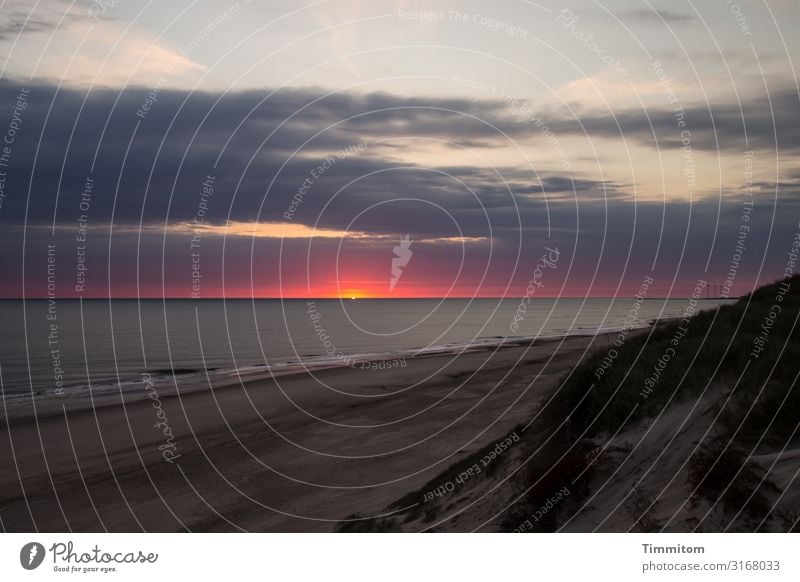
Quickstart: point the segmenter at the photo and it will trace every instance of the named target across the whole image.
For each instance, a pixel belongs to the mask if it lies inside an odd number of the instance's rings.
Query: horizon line
[[[154,296],[150,297],[111,297],[107,296],[87,297],[78,296],[56,297],[41,296],[31,297],[0,297],[0,301],[34,301],[51,300],[62,301],[69,300],[73,301],[86,300],[122,300],[173,301],[177,300],[190,301],[245,300],[281,300],[285,301],[314,300],[364,301],[375,300],[417,300],[476,299],[520,299],[521,296],[425,296],[411,297],[392,297],[388,296],[372,297],[282,297],[267,296],[261,297],[221,296],[192,298],[179,296],[163,297]],[[546,299],[633,299],[636,295],[594,295],[590,296],[572,295],[541,295],[537,298]],[[666,299],[688,299],[692,296],[675,295],[677,296],[664,296],[644,297],[643,300],[648,301]],[[729,297],[699,297],[698,300],[729,300],[742,298],[743,294]]]

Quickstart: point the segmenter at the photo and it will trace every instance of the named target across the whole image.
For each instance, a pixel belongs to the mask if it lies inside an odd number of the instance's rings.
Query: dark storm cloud
[[[5,272],[21,272],[22,226],[28,224],[27,245],[32,245],[30,273],[44,274],[40,255],[45,241],[57,239],[61,248],[73,248],[78,218],[84,215],[89,225],[95,286],[107,279],[98,266],[110,262],[123,270],[137,264],[164,265],[165,276],[190,268],[187,236],[148,230],[139,236],[135,229],[140,222],[162,225],[191,220],[200,208],[203,180],[214,175],[214,193],[207,203],[206,221],[283,221],[297,190],[307,183],[302,199],[289,219],[295,223],[384,234],[410,234],[416,239],[454,236],[491,237],[493,263],[513,269],[518,256],[533,257],[546,243],[554,241],[575,254],[575,270],[586,277],[602,266],[605,278],[628,267],[640,273],[655,261],[664,272],[689,267],[702,272],[709,257],[724,267],[741,218],[737,192],[726,193],[724,203],[708,200],[691,205],[676,202],[634,203],[624,183],[525,167],[436,166],[428,168],[394,159],[404,148],[415,149],[414,137],[503,143],[497,128],[515,137],[542,137],[539,127],[521,121],[502,101],[406,98],[384,94],[360,95],[342,93],[325,97],[311,89],[214,94],[142,89],[83,91],[35,84],[30,91],[11,150],[0,217]],[[713,128],[726,148],[735,148],[743,124],[737,106],[714,103],[711,116],[701,107],[686,107],[693,148],[714,146]],[[790,240],[796,226],[794,206],[781,195],[779,212],[760,206],[757,233],[750,238],[751,257],[761,257],[770,232],[776,240]],[[798,144],[795,95],[787,90],[771,94],[780,146],[790,151]],[[750,147],[773,146],[771,109],[754,100],[744,104]],[[679,145],[679,133],[671,111],[650,111],[661,147]],[[617,116],[626,136],[650,143],[650,126],[640,112],[626,110]],[[580,118],[592,137],[619,137],[614,121],[596,112],[587,112]],[[0,120],[10,120],[21,85],[5,80],[0,83]],[[232,271],[248,273],[250,240],[242,237],[226,257]],[[280,240],[256,240],[260,266],[275,264]],[[576,121],[551,116],[547,123],[558,136],[582,133]],[[89,205],[82,209],[80,196],[89,175],[94,183]],[[328,257],[339,241],[332,239],[316,243],[329,248]],[[338,159],[335,151],[365,143]],[[54,216],[60,227],[52,237],[48,227]],[[335,161],[322,173],[318,169],[328,156]],[[794,186],[790,174],[781,187]],[[216,239],[214,235],[204,235],[204,245]],[[764,196],[761,205],[772,204],[772,197]],[[72,249],[64,260],[75,262]],[[148,280],[153,289],[164,282]],[[115,235],[109,235],[112,215]]]
[[[580,191],[609,196],[622,195],[619,185],[578,177],[533,172],[530,168],[423,167],[394,160],[395,147],[384,148],[383,139],[407,138],[411,141],[388,143],[414,148],[413,138],[423,136],[457,140],[476,138],[496,144],[504,141],[493,125],[503,125],[506,131],[521,134],[530,129],[513,120],[500,102],[451,99],[414,99],[381,94],[364,95],[338,94],[323,97],[315,90],[252,91],[222,95],[146,89],[81,91],[38,84],[30,88],[8,171],[2,219],[18,223],[72,223],[84,213],[95,223],[128,224],[190,220],[195,216],[201,199],[202,183],[209,174],[215,177],[215,190],[205,220],[220,223],[226,220],[282,220],[293,198],[305,182],[302,205],[291,219],[312,224],[329,201],[321,227],[345,227],[355,214],[370,205],[403,197],[424,198],[461,218],[458,213],[531,206],[530,195],[573,196]],[[0,102],[10,114],[22,87],[8,81],[0,82]],[[404,222],[418,223],[398,210],[395,224],[369,224],[367,229],[405,230]],[[93,183],[89,210],[81,209],[82,195],[88,177]],[[321,172],[318,167],[330,158],[335,162]]]
[[[2,220],[39,223],[75,221],[80,214],[80,194],[89,175],[94,181],[91,219],[119,224],[189,220],[195,215],[206,175],[215,175],[215,194],[206,220],[281,220],[294,195],[320,164],[338,150],[366,143],[365,151],[349,153],[313,181],[294,220],[311,223],[337,190],[343,189],[326,211],[327,226],[343,226],[369,204],[401,197],[424,197],[454,212],[530,208],[547,194],[549,202],[581,195],[600,200],[627,198],[626,186],[575,174],[535,172],[529,167],[500,168],[496,174],[482,167],[437,168],[451,176],[394,160],[396,153],[415,146],[414,138],[433,137],[455,143],[504,144],[502,132],[517,139],[543,139],[539,126],[521,119],[507,103],[495,100],[409,98],[385,94],[322,93],[312,89],[237,92],[221,94],[141,89],[81,91],[77,89],[32,85],[8,172]],[[779,147],[782,152],[797,151],[800,141],[797,94],[783,89],[763,99],[744,102],[742,112],[735,104],[715,103],[707,107],[685,105],[686,119],[693,148],[735,150]],[[624,110],[615,117],[588,110],[579,120],[550,115],[547,124],[557,137],[587,133],[591,138],[632,139],[655,147],[680,147],[682,138],[672,110]],[[4,80],[0,84],[0,105],[10,117],[20,84]]]

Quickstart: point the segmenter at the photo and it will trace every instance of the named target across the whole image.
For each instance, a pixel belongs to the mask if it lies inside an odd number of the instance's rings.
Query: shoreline
[[[470,350],[456,356],[435,354],[409,359],[407,368],[376,369],[335,368],[172,395],[158,395],[158,410],[146,400],[125,401],[12,424],[0,433],[0,446],[15,453],[3,456],[0,487],[0,515],[7,530],[141,531],[224,531],[240,529],[259,531],[331,531],[337,522],[354,511],[378,511],[407,491],[414,490],[453,461],[489,443],[525,420],[562,376],[595,348],[605,344],[604,334],[515,342],[501,347]],[[21,449],[21,442],[37,445]]]
[[[363,365],[400,360],[406,361],[434,357],[457,357],[462,354],[540,344],[578,337],[602,337],[617,333],[619,329],[609,327],[594,333],[582,330],[571,333],[534,336],[514,336],[478,338],[469,343],[418,348],[383,353],[346,355],[347,365],[337,358],[328,356],[310,356],[305,360],[289,360],[266,364],[245,365],[238,368],[195,368],[157,369],[144,371],[138,380],[131,378],[118,381],[111,379],[95,382],[92,389],[84,383],[65,387],[65,394],[36,398],[36,413],[28,393],[4,395],[4,411],[0,421],[0,428],[62,415],[65,407],[70,413],[88,410],[99,407],[114,406],[147,400],[145,386],[152,382],[163,398],[209,390],[217,390],[254,382],[316,374],[330,370],[349,369],[363,371]],[[645,329],[671,321],[673,316],[649,321],[634,330]]]

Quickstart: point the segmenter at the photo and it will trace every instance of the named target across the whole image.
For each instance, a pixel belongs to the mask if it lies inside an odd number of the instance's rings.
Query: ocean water
[[[179,379],[182,390],[187,387],[237,382],[243,379],[385,360],[387,365],[402,365],[404,358],[431,352],[452,352],[524,338],[550,338],[568,334],[591,334],[623,327],[635,302],[632,298],[602,299],[534,299],[522,314],[519,299],[293,300],[56,300],[0,300],[0,377],[3,401],[8,406],[35,399],[132,391],[140,391],[145,378],[167,387]],[[690,303],[685,299],[650,299],[642,302],[634,325],[644,327],[655,319],[682,315]],[[712,308],[722,300],[701,300],[697,308]]]

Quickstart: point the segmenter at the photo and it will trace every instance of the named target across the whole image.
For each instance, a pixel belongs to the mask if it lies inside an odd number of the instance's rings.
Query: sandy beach
[[[5,531],[332,531],[339,521],[355,513],[374,516],[405,493],[413,491],[452,464],[526,422],[544,394],[599,341],[605,344],[605,337],[580,336],[444,355],[409,358],[405,366],[382,369],[338,368],[194,392],[102,406],[3,427],[0,436],[0,518]]]

